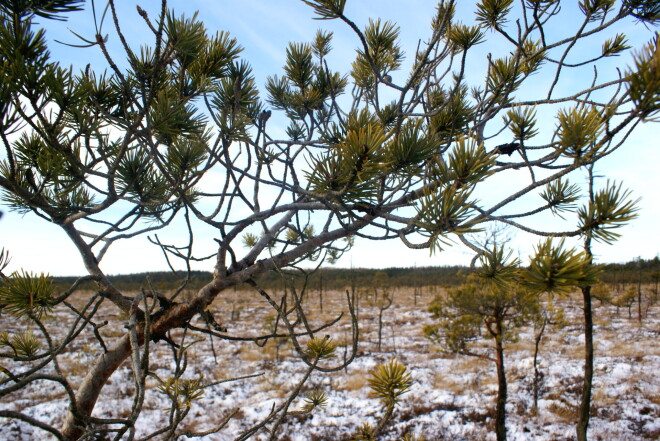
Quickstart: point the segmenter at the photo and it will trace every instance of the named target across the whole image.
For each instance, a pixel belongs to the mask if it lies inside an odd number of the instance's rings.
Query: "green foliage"
[[[486,250],[480,258],[480,266],[474,274],[485,284],[493,284],[502,289],[509,289],[517,281],[519,274],[519,259],[511,257],[513,253],[510,249],[507,253],[503,246],[494,245],[491,250]]]
[[[16,1],[2,2],[0,5],[0,10],[3,14],[12,15],[16,15],[23,19],[34,15],[42,18],[65,21],[65,19],[62,15],[68,13],[82,10],[84,0],[14,0]]]
[[[257,244],[258,240],[258,236],[252,233],[245,233],[242,238],[243,246],[247,248],[251,248]]]
[[[573,249],[564,249],[564,239],[556,247],[550,238],[535,246],[535,252],[531,259],[529,268],[522,274],[526,285],[537,292],[568,293],[577,287],[595,284],[600,268],[592,264],[589,257],[583,252],[578,252]]]
[[[448,28],[447,37],[455,46],[459,51],[466,51],[472,47],[483,42],[485,37],[483,33],[478,26],[468,26],[461,23],[454,23]]]
[[[578,106],[571,109],[561,109],[556,117],[558,121],[559,151],[563,154],[578,161],[583,160],[589,160],[598,150],[597,140],[603,129],[603,118],[601,112],[594,106],[587,107],[583,106]]]
[[[295,230],[291,228],[288,228],[285,234],[285,241],[294,243],[299,241],[301,237],[299,233]]]
[[[287,49],[287,55],[284,67],[285,75],[281,78],[277,76],[268,77],[266,84],[266,89],[268,93],[268,101],[274,108],[286,111],[293,124],[313,114],[320,121],[328,121],[334,115],[330,101],[343,93],[347,83],[347,79],[338,73],[328,71],[322,63],[323,58],[330,52],[332,34],[318,31],[312,44],[302,43],[290,43]],[[301,130],[303,126],[291,126],[296,138],[301,139],[306,135],[306,131]]]
[[[602,56],[617,56],[622,52],[631,48],[627,43],[625,34],[618,33],[612,38],[608,39],[603,43],[602,48]]]
[[[483,27],[496,29],[501,28],[507,21],[507,16],[511,10],[511,6],[514,0],[483,0],[477,4],[476,19]]]
[[[501,343],[506,340],[512,341],[517,338],[516,329],[539,314],[540,306],[538,294],[524,285],[521,278],[523,271],[519,265],[519,260],[512,257],[512,251],[506,251],[504,247],[496,244],[489,250],[485,250],[480,260],[480,264],[474,273],[467,277],[467,281],[458,287],[450,288],[445,296],[437,296],[429,305],[428,309],[439,323],[423,327],[424,333],[430,340],[440,344],[449,352],[473,355],[479,355],[472,352],[471,345],[481,334],[481,328],[485,326],[489,336]]]
[[[36,355],[41,346],[41,343],[37,337],[33,334],[31,330],[27,330],[27,331],[14,334],[10,336],[6,331],[0,332],[0,347],[4,346],[10,348],[16,356],[29,358]]]
[[[207,37],[207,31],[203,23],[198,18],[197,12],[190,19],[182,15],[177,19],[170,10],[165,26],[165,31],[172,54],[173,60],[177,63],[179,68],[188,75],[183,81],[189,92],[202,90],[207,91],[210,84],[208,80],[224,78],[229,72],[231,64],[242,50],[235,39],[231,38],[227,32],[220,32],[211,38]]]
[[[591,287],[591,296],[596,299],[602,302],[607,303],[612,303],[613,301],[611,290],[610,286],[602,281],[598,281],[596,284]]]
[[[400,441],[425,441],[425,437],[424,436],[420,436],[418,437],[413,434],[409,433],[407,434],[405,434],[401,439],[400,437]]]
[[[439,88],[429,90],[428,95],[429,111],[432,115],[430,119],[429,130],[437,135],[442,143],[448,143],[454,140],[459,135],[463,134],[465,128],[473,118],[474,114],[474,109],[468,98],[468,90],[466,86],[462,85],[458,85],[449,92]]]
[[[571,184],[566,180],[560,179],[547,184],[540,196],[548,203],[553,214],[561,216],[561,212],[573,212],[577,206],[575,203],[579,198],[579,188],[576,184]]]
[[[595,239],[610,244],[617,240],[621,235],[614,231],[637,217],[637,206],[638,200],[630,200],[631,192],[628,190],[623,190],[620,183],[617,185],[608,181],[606,187],[596,192],[592,201],[586,205],[579,208],[578,213],[580,230],[585,235],[590,235]]]
[[[195,14],[190,18],[176,16],[170,12],[165,18],[164,35],[168,51],[158,63],[153,50],[144,46],[137,55],[129,57],[129,68],[122,77],[98,75],[89,70],[77,75],[50,62],[42,31],[32,32],[29,19],[13,23],[7,19],[0,23],[2,71],[9,75],[11,87],[3,88],[0,109],[7,129],[19,121],[6,105],[22,96],[41,109],[53,107],[52,115],[36,122],[35,130],[23,132],[12,147],[16,154],[12,165],[11,158],[0,162],[0,176],[14,183],[12,192],[3,187],[3,198],[12,208],[20,211],[43,210],[54,220],[58,221],[70,215],[91,210],[95,202],[87,180],[100,163],[119,164],[111,175],[120,194],[142,205],[141,213],[148,217],[159,217],[166,210],[175,208],[177,204],[172,202],[172,182],[187,187],[206,157],[207,119],[191,101],[203,93],[216,92],[212,101],[230,116],[225,129],[239,138],[251,122],[251,114],[258,111],[257,94],[246,63],[233,63],[241,49],[225,32],[207,37],[206,29]],[[111,142],[103,130],[112,125],[121,117],[128,127],[137,115],[134,103],[143,97],[148,103],[146,121],[155,143],[162,143],[168,148],[164,151],[148,143],[132,142],[127,146]],[[40,11],[61,12],[77,2],[50,2],[47,6],[31,2],[22,6],[41,16]],[[163,167],[171,174],[172,180],[166,183]],[[20,8],[24,2],[18,2],[13,8]],[[93,151],[89,142],[96,143]]]
[[[642,22],[654,25],[658,25],[660,22],[660,3],[656,0],[623,0],[624,11],[626,9],[636,18]]]
[[[0,304],[4,305],[4,311],[16,317],[31,316],[36,318],[40,318],[51,310],[53,306],[53,281],[47,274],[35,274],[21,271],[12,273],[8,278],[3,280],[0,286]]]
[[[393,358],[389,361],[378,366],[375,370],[371,372],[371,377],[368,382],[372,395],[381,400],[382,404],[387,408],[394,408],[396,404],[400,401],[400,397],[409,390],[413,382],[412,378],[406,367]]]
[[[579,9],[587,16],[590,21],[598,21],[603,19],[607,13],[613,9],[615,2],[614,0],[582,0],[578,2]]]
[[[641,50],[633,56],[634,68],[627,72],[628,93],[633,102],[643,118],[649,119],[660,110],[660,47],[659,42],[660,38],[657,32],[654,39]],[[660,6],[656,6],[658,9],[657,16],[660,17]]]
[[[456,6],[454,1],[448,2],[442,1],[437,4],[436,8],[436,12],[434,16],[432,21],[431,26],[434,32],[440,36],[445,36],[448,28],[450,27],[455,14]]]
[[[167,168],[171,175],[177,183],[184,182],[188,182],[191,178],[195,177],[197,172],[207,158],[208,157],[206,147],[207,139],[202,137],[193,139],[181,137],[178,137],[172,144],[168,146],[167,161]]]
[[[5,248],[1,248],[3,249],[0,249],[0,275],[4,271],[9,264],[11,259],[9,255],[9,253]]]
[[[302,44],[290,43],[286,52],[286,62],[284,69],[288,78],[292,85],[302,90],[306,90],[311,84],[313,77],[313,66],[312,49],[310,45],[306,44]]]
[[[367,423],[365,423],[357,429],[356,432],[351,439],[351,441],[376,441],[376,436],[373,427]]]
[[[321,30],[317,30],[314,41],[312,45],[312,50],[315,56],[321,59],[328,55],[332,49],[331,42],[333,34],[332,32],[328,32]]]
[[[330,359],[336,356],[335,352],[337,345],[329,336],[322,337],[324,338],[314,337],[307,341],[307,350],[304,352],[309,359],[314,360]]]
[[[515,330],[526,322],[538,310],[538,295],[511,279],[507,284],[497,284],[481,277],[473,277],[470,281],[449,291],[442,307],[443,315],[437,317],[440,321],[440,328],[434,330],[428,329],[427,334],[431,340],[442,343],[449,352],[470,354],[470,345],[480,334],[481,326],[486,325],[490,337],[500,340],[515,340],[517,336]]]
[[[152,291],[170,292],[173,283],[182,283],[170,300],[158,294],[161,309],[150,321],[159,339],[179,325],[196,334],[196,327],[187,326],[199,310],[195,305],[210,304],[224,288],[259,279],[259,288],[281,287],[281,278],[297,272],[308,286],[323,277],[323,288],[374,284],[455,284],[465,278],[449,270],[409,270],[397,280],[394,269],[375,275],[368,271],[359,282],[350,271],[331,273],[319,268],[314,275],[298,264],[325,258],[332,263],[361,235],[385,239],[398,236],[413,248],[429,246],[433,252],[458,237],[468,242],[481,223],[527,217],[546,210],[556,214],[575,209],[578,187],[560,178],[618,148],[640,120],[653,119],[658,108],[657,39],[634,58],[634,68],[610,84],[594,80],[592,94],[588,84],[552,97],[554,85],[569,69],[616,55],[628,48],[624,34],[605,35],[613,0],[581,0],[579,6],[589,20],[574,39],[543,31],[558,10],[558,1],[482,0],[477,4],[476,25],[454,21],[457,1],[440,1],[431,19],[432,35],[420,38],[408,72],[394,73],[403,67],[400,30],[393,21],[371,20],[362,30],[344,14],[346,0],[304,0],[320,19],[338,19],[356,34],[357,54],[348,76],[330,70],[333,33],[319,30],[309,41],[288,45],[282,73],[267,78],[265,102],[262,100],[250,64],[240,59],[241,48],[226,32],[211,34],[197,14],[183,16],[167,10],[152,18],[139,8],[144,33],[126,27],[111,4],[101,13],[92,3],[95,31],[82,45],[99,48],[108,68],[105,74],[88,65],[81,73],[63,67],[51,59],[42,24],[81,8],[80,1],[16,0],[0,4],[0,128],[4,147],[0,176],[2,198],[12,209],[31,212],[64,228],[76,245],[103,301],[113,302],[124,314],[132,307],[116,278],[104,276],[102,260],[109,246],[120,240],[187,225],[183,245],[176,234],[149,237],[160,246],[170,267],[208,261],[216,264],[213,274],[172,273],[152,284],[142,274],[124,279],[132,289],[148,284]],[[540,244],[529,270],[521,270],[517,261],[500,246],[484,252],[479,267],[466,282],[429,307],[441,322],[424,329],[429,337],[443,342],[453,351],[470,351],[470,343],[484,326],[497,342],[515,337],[515,327],[537,312],[538,292],[564,292],[594,282],[596,271],[589,256]],[[572,233],[609,242],[618,237],[614,230],[636,216],[628,193],[610,185],[579,210],[580,230]],[[47,277],[17,272],[8,277],[1,273],[0,302],[5,312],[38,320],[53,307],[52,282]],[[394,359],[374,371],[369,385],[382,402],[385,416],[375,429],[365,424],[355,439],[376,439],[413,381],[406,368]],[[83,384],[81,396],[93,396],[65,423],[64,438],[90,437],[92,431],[132,431],[134,421],[89,420],[103,381]],[[172,400],[171,410],[185,413],[203,395],[202,379],[181,379],[180,362],[175,376],[160,382],[159,390]],[[507,179],[515,170],[528,167],[531,179],[493,203],[475,200],[480,186],[496,173]],[[524,81],[550,61],[545,50],[564,54],[546,96],[514,97]],[[483,66],[489,68],[484,83],[468,84],[473,72],[472,48],[485,40],[486,30],[496,31],[509,48],[496,47]],[[546,112],[548,106],[579,102],[578,107],[562,110],[550,140],[528,143],[540,134],[535,112]],[[630,15],[648,23],[658,22],[657,2],[626,0],[612,24]],[[503,164],[484,144],[510,130],[523,156]],[[21,357],[38,356],[39,341],[31,334],[0,334],[0,343]],[[319,361],[336,356],[336,344],[330,338],[311,337],[302,356],[314,369]],[[509,210],[522,197],[538,190],[539,176],[549,182],[541,195],[547,204],[526,214]],[[602,37],[602,56],[576,60],[571,51],[577,42],[596,34]],[[296,314],[290,339],[307,323],[302,307],[267,314],[267,332],[277,332],[282,314]],[[196,226],[205,225],[218,233],[218,255],[201,256]],[[259,422],[273,437],[302,383],[290,400]],[[102,35],[102,21],[110,21],[125,51],[111,54],[110,38]],[[324,406],[328,397],[319,390],[305,397],[304,412]],[[289,119],[282,126],[278,120],[266,125],[273,112],[265,104]],[[272,123],[285,129],[285,137],[273,136]],[[98,323],[95,306],[86,310],[91,323]],[[99,378],[108,378],[120,363],[106,369]],[[131,415],[139,415],[140,389]],[[171,419],[171,437],[182,433]],[[250,249],[239,257],[237,242]],[[351,97],[340,98],[351,82]],[[125,37],[147,35],[138,43]],[[412,244],[419,236],[429,239],[423,244]],[[8,260],[0,251],[0,270]]]
[[[637,299],[638,295],[638,290],[636,286],[631,285],[621,294],[615,297],[611,300],[614,305],[618,307],[623,307],[630,308],[634,304]]]
[[[466,222],[472,213],[469,199],[471,195],[471,189],[460,190],[453,186],[448,186],[437,192],[427,194],[418,201],[417,212],[417,224],[422,235],[430,239],[430,253],[442,251],[443,247],[449,244],[449,234],[463,234],[481,231],[476,226],[477,222]]]
[[[81,177],[80,168],[76,157],[81,154],[80,143],[72,143],[72,156],[64,156],[53,146],[34,134],[28,135],[24,133],[12,144],[16,154],[16,161],[22,165],[18,172],[14,171],[14,178],[18,185],[26,189],[32,195],[32,199],[19,196],[3,188],[3,198],[14,211],[25,212],[30,211],[34,202],[46,203],[52,208],[52,212],[55,217],[63,217],[71,213],[88,207],[94,202]],[[12,172],[7,161],[3,160],[0,164],[0,177],[11,178]]]
[[[538,129],[535,128],[536,124],[536,110],[532,107],[515,107],[512,109],[508,110],[505,117],[503,117],[504,121],[509,124],[509,130],[514,134],[514,139],[523,142],[532,138],[538,134]]]
[[[657,280],[660,280],[660,257],[657,256],[652,259],[635,259],[625,263],[613,264],[607,264],[599,278],[604,282],[612,285],[630,283],[637,283],[640,281],[644,284],[655,284]]]
[[[490,175],[491,175],[495,160],[495,156],[491,153],[487,153],[483,145],[470,138],[459,137],[456,141],[448,156],[446,161],[436,161],[436,168],[432,172],[437,181],[447,185],[451,185],[457,189],[461,189],[465,187],[471,187],[482,181]]]
[[[159,392],[168,396],[177,410],[190,407],[193,401],[199,400],[204,395],[202,379],[200,378],[191,379],[171,377],[164,381],[161,381],[157,388]]]
[[[174,69],[171,73],[178,72],[178,78],[172,80],[178,83],[179,91],[183,91],[183,98],[213,91],[215,81],[222,79],[231,74],[232,64],[242,50],[235,39],[231,38],[227,32],[220,32],[212,36],[208,36],[206,28],[196,12],[189,18],[184,16],[176,17],[171,10],[167,17],[164,29],[168,44],[168,48],[171,52],[171,65]],[[142,66],[151,69],[149,65],[142,62]]]
[[[494,164],[495,156],[486,152],[482,144],[477,144],[473,139],[459,138],[450,152],[446,160],[436,160],[429,174],[433,181],[444,184],[433,191],[427,191],[417,204],[417,224],[421,229],[421,234],[430,238],[431,242],[431,252],[442,250],[442,245],[447,243],[447,235],[451,233],[460,235],[480,231],[477,227],[478,221],[466,222],[472,213],[471,206],[473,202],[469,199],[475,185],[490,175]]]
[[[194,137],[202,135],[206,124],[206,119],[203,115],[197,114],[195,109],[186,99],[182,99],[174,88],[163,88],[158,93],[154,100],[154,104],[151,108],[149,116],[157,140],[166,145],[173,143],[178,136]]]
[[[481,318],[476,315],[455,315],[451,312],[446,315],[439,315],[435,317],[440,320],[440,324],[430,325],[423,326],[423,332],[426,337],[433,342],[441,345],[450,352],[455,353],[467,353],[469,350],[469,343],[477,338],[482,323]],[[435,311],[439,311],[439,308],[434,308]]]
[[[311,158],[312,172],[307,175],[311,187],[319,196],[348,201],[368,201],[374,198],[378,187],[378,179],[388,168],[389,163],[386,155],[387,151],[382,148],[388,136],[378,122],[369,122],[359,128],[352,129],[349,116],[345,134],[342,140],[325,153]],[[366,113],[362,112],[360,119],[368,118]]]
[[[529,39],[525,41],[520,49],[521,61],[521,68],[524,75],[527,76],[537,72],[545,61],[546,57],[546,52],[543,48],[543,45],[541,41],[533,41]]]
[[[222,78],[218,85],[211,101],[215,109],[220,115],[220,129],[229,139],[244,140],[248,137],[247,131],[249,126],[252,125],[262,108],[259,100],[259,96],[251,68],[247,62],[241,61],[230,65],[228,75]]]
[[[326,408],[328,401],[327,394],[323,391],[319,390],[315,390],[308,393],[304,400],[303,412],[309,413],[318,408]]]
[[[487,78],[487,85],[488,89],[492,94],[494,100],[501,104],[505,104],[511,101],[511,93],[519,87],[523,79],[522,73],[522,69],[513,57],[495,58],[491,63]]]
[[[296,243],[314,237],[315,233],[313,225],[308,225],[301,230],[303,231],[299,231],[292,228],[287,229],[285,235],[285,239],[287,242]]]
[[[313,8],[315,12],[319,15],[318,19],[335,19],[341,17],[343,13],[346,2],[346,0],[301,0],[305,3]]]
[[[146,214],[158,216],[169,196],[170,188],[166,180],[154,165],[149,156],[145,151],[137,148],[130,151],[123,157],[118,166],[116,174],[117,182],[117,188],[122,192],[140,202]]]
[[[393,174],[402,174],[410,176],[414,176],[418,174],[426,160],[430,158],[437,148],[437,140],[432,134],[424,130],[423,124],[421,120],[413,121],[408,120],[403,126],[401,130],[387,145],[387,157],[390,163],[390,168]]]
[[[383,76],[399,68],[404,57],[402,52],[397,42],[399,35],[399,28],[393,23],[389,21],[382,22],[380,19],[374,20],[370,19],[369,23],[364,32],[364,35],[367,46],[367,52],[361,49],[358,49],[356,58],[352,66],[352,70],[351,74],[355,82],[356,86],[366,90],[372,89],[374,85],[374,75]]]

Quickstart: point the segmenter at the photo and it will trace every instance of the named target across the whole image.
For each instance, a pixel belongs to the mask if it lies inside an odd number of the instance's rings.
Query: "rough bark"
[[[501,337],[496,339],[496,359],[498,382],[498,391],[496,409],[496,415],[495,426],[497,441],[506,441],[506,412],[507,390],[507,386],[504,359],[504,352]]]
[[[593,323],[592,310],[591,287],[587,286],[582,288],[583,299],[584,303],[585,337],[585,355],[584,376],[582,392],[578,416],[577,431],[577,441],[587,441],[587,436],[590,414],[590,409],[593,379],[593,365],[594,359],[593,336]]]
[[[642,279],[641,270],[640,268],[638,275],[637,295],[638,295],[637,301],[638,303],[638,322],[641,323],[642,321],[642,287],[641,289]]]
[[[230,268],[230,275],[218,276],[221,271],[216,271],[216,276],[213,281],[201,288],[193,298],[187,302],[173,305],[167,309],[158,312],[152,319],[149,335],[156,341],[165,336],[168,331],[182,325],[209,306],[219,293],[228,288],[249,280],[259,274],[281,267],[325,243],[344,237],[368,224],[371,219],[362,219],[338,229],[322,234],[290,251],[271,258],[255,262],[244,259],[237,266]],[[70,410],[62,427],[62,432],[67,440],[74,441],[80,438],[84,432],[86,425],[85,418],[91,416],[97,400],[104,385],[112,374],[131,353],[130,339],[126,334],[106,353],[97,358],[76,393],[76,414]],[[138,329],[137,334],[140,339],[139,344],[143,344],[144,329]]]
[[[92,367],[85,377],[76,394],[76,405],[79,413],[85,416],[90,416],[100,393],[104,385],[112,374],[128,356],[131,350],[129,336],[125,335],[107,352],[103,354],[97,359]],[[76,440],[82,436],[85,430],[86,425],[82,418],[76,417],[73,412],[69,411],[65,420],[62,430],[62,434],[66,440]]]

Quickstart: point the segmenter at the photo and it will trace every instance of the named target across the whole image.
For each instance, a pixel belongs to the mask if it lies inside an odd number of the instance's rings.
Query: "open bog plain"
[[[434,322],[426,307],[436,295],[443,295],[442,288],[426,287],[415,295],[410,288],[388,289],[393,305],[382,312],[379,349],[379,317],[383,289],[361,288],[355,293],[360,327],[358,353],[347,369],[327,374],[315,372],[302,391],[323,390],[329,399],[326,406],[306,415],[294,413],[304,405],[302,398],[292,404],[291,411],[279,433],[279,440],[349,440],[363,423],[375,423],[382,409],[370,392],[368,381],[371,371],[380,363],[396,358],[410,370],[414,384],[403,396],[382,439],[397,440],[406,432],[424,436],[426,440],[494,440],[493,426],[497,381],[494,363],[479,358],[448,353],[424,336],[423,327]],[[138,438],[168,424],[170,401],[161,386],[165,375],[174,365],[175,353],[187,352],[184,378],[199,380],[207,388],[189,404],[189,411],[179,429],[181,439],[210,430],[231,415],[222,431],[197,438],[204,440],[231,440],[268,414],[274,406],[281,403],[303,374],[304,365],[286,338],[255,342],[186,339],[185,330],[179,329],[170,334],[172,345],[164,341],[153,343],[143,409],[136,425]],[[590,440],[648,441],[660,438],[660,311],[656,304],[644,311],[640,322],[634,311],[595,302],[595,375]],[[538,402],[535,408],[533,396],[535,329],[531,326],[522,327],[517,337],[505,345],[508,386],[507,423],[509,440],[572,441],[583,372],[583,326],[578,295],[554,298],[555,307],[563,311],[562,323],[549,324],[540,342],[538,360]],[[74,386],[79,384],[88,366],[110,341],[125,331],[126,317],[116,316],[103,303],[89,325],[77,327],[83,338],[79,338],[56,358],[60,371]],[[254,336],[271,332],[276,321],[266,302],[249,292],[231,291],[214,303],[215,319],[227,329],[226,336]],[[318,293],[312,292],[302,299],[312,328],[343,315],[336,324],[321,331],[338,343],[334,358],[324,361],[326,366],[336,365],[350,355],[351,324],[347,314],[346,292],[330,291],[323,295],[323,313]],[[65,391],[51,382],[36,382],[2,399],[0,409],[22,412],[58,427],[64,419],[68,401]],[[130,414],[134,399],[134,382],[129,359],[110,379],[93,415],[120,418]],[[71,329],[72,312],[60,304],[43,323],[54,345]],[[0,439],[13,440],[47,439],[49,435],[17,420],[6,420],[0,428]],[[0,327],[10,332],[25,325],[7,314],[0,315]],[[4,369],[20,373],[28,364],[3,360]],[[491,342],[485,339],[474,343],[484,354]],[[84,304],[84,294],[77,294],[70,304],[74,307]]]

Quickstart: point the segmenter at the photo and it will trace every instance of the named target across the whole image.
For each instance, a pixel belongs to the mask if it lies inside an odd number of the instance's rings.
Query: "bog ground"
[[[369,395],[367,381],[371,368],[394,357],[409,367],[415,382],[401,403],[383,439],[393,440],[409,431],[430,440],[495,440],[492,430],[497,383],[494,363],[472,357],[449,355],[426,339],[421,328],[433,321],[425,306],[441,290],[425,288],[415,305],[412,290],[395,290],[393,306],[383,312],[382,342],[378,351],[378,301],[373,291],[359,292],[360,342],[358,357],[346,370],[328,375],[315,373],[304,390],[318,388],[328,392],[328,406],[309,415],[290,416],[277,437],[281,440],[348,440],[356,427],[366,422],[374,423],[381,409],[377,400]],[[648,441],[660,438],[660,344],[660,312],[657,306],[650,308],[641,323],[624,308],[595,304],[596,370],[590,440]],[[229,413],[235,413],[221,432],[196,439],[232,441],[238,433],[264,417],[302,375],[303,365],[285,340],[267,342],[263,348],[251,343],[215,340],[212,347],[207,339],[189,347],[186,378],[201,378],[209,386],[202,397],[194,402],[179,431],[201,432],[216,427]],[[506,346],[509,392],[507,425],[510,440],[572,440],[582,379],[583,337],[580,303],[577,298],[554,299],[565,312],[566,326],[550,325],[542,341],[540,359],[542,378],[538,411],[533,410],[532,387],[533,328],[524,328],[519,340]],[[272,327],[274,316],[268,314],[271,309],[250,292],[229,292],[215,303],[216,319],[228,328],[228,335],[260,334]],[[20,411],[58,426],[63,419],[68,402],[63,389],[46,382],[36,382],[0,401],[0,409]],[[125,416],[131,411],[133,383],[128,361],[112,376],[94,413],[102,417]],[[76,385],[88,366],[102,348],[89,326],[83,339],[77,339],[58,360],[61,371]],[[158,379],[151,377],[137,433],[144,435],[167,423],[168,398],[158,390]],[[346,310],[344,292],[324,293],[323,314],[319,310],[319,296],[314,291],[303,300],[316,326]],[[49,439],[46,433],[14,420],[4,420],[0,432],[0,439],[15,440]],[[123,318],[109,315],[111,308],[101,308],[94,322],[109,321],[99,331],[105,343],[124,331]],[[160,341],[150,361],[150,370],[163,379],[172,365],[172,349]],[[324,332],[340,343],[337,353],[340,360],[345,351],[341,343],[350,340],[350,324],[345,318]],[[61,324],[72,315],[59,308],[46,323],[55,343],[68,328]],[[0,318],[0,328],[11,331],[24,325],[4,313]],[[2,361],[8,369],[18,373],[27,367]],[[172,340],[180,342],[184,332],[178,329]],[[235,381],[224,381],[255,374],[259,376]],[[293,409],[302,407],[302,397]],[[486,339],[478,344],[490,345]]]

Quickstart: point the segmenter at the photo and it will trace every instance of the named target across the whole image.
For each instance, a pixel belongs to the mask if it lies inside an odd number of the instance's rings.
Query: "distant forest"
[[[306,282],[310,289],[337,290],[352,286],[361,287],[371,286],[388,287],[416,287],[433,286],[448,287],[460,284],[471,270],[464,266],[442,266],[438,267],[420,267],[369,269],[356,268],[350,269],[326,267],[307,272],[287,270],[282,273],[272,272],[255,280],[263,289],[278,289],[283,287],[285,283],[295,283],[297,287]],[[657,256],[648,260],[640,259],[621,264],[609,264],[605,265],[600,277],[603,282],[620,286],[631,283],[653,284],[657,286],[660,278],[660,260]],[[134,291],[151,287],[159,291],[172,291],[186,278],[186,272],[152,272],[110,276],[111,281],[120,289],[126,291]],[[192,271],[185,289],[198,289],[212,279],[211,273],[199,271]],[[54,280],[61,290],[75,282],[76,277],[55,277]],[[87,288],[94,289],[93,283],[87,282]]]

